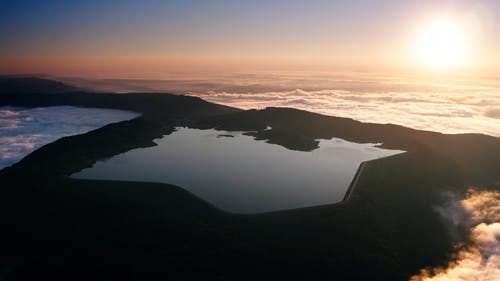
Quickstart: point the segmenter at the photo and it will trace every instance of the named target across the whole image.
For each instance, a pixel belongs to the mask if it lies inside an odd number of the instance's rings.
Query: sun
[[[426,67],[434,69],[452,69],[464,66],[467,62],[468,58],[467,41],[466,34],[464,28],[458,23],[448,19],[442,19],[429,22],[421,29],[416,48],[416,55],[418,63]]]

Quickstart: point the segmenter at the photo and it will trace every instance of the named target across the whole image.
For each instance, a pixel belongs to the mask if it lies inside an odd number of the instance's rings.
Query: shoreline
[[[348,202],[351,197],[352,194],[355,187],[356,186],[361,174],[363,171],[368,161],[364,161],[362,162],[361,162],[349,186],[345,194],[343,199],[339,202],[338,201],[339,204],[346,203]]]

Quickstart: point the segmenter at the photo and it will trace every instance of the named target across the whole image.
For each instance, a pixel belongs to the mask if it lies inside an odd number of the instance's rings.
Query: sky
[[[470,62],[455,69],[469,73],[493,73],[500,60],[500,16],[500,1],[492,0],[477,1],[469,0],[420,0],[416,1],[382,0],[341,0],[337,1],[319,0],[310,1],[278,0],[231,1],[227,0],[139,1],[126,0],[116,1],[40,1],[2,1],[0,5],[0,74],[33,73],[68,76],[117,78],[162,78],[165,73],[180,71],[250,71],[263,69],[294,70],[326,70],[433,71],[437,69],[424,69],[418,64],[414,50],[421,30],[432,20],[445,18],[457,22],[468,22],[468,28],[473,25],[474,35],[467,37],[467,54],[474,57]],[[444,52],[435,52],[430,55],[439,57]]]

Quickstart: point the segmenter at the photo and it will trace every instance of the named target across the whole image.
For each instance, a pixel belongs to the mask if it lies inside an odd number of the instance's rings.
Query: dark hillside
[[[463,193],[471,186],[500,190],[500,139],[478,134],[450,135],[412,129],[390,124],[363,123],[351,119],[328,116],[287,108],[273,108],[244,111],[207,102],[198,98],[163,94],[128,94],[124,95],[72,92],[68,93],[9,94],[0,96],[0,104],[24,106],[69,105],[123,109],[139,112],[143,115],[133,120],[111,124],[85,134],[63,138],[37,150],[12,167],[0,170],[0,268],[11,268],[10,280],[295,280],[406,280],[425,266],[444,265],[454,251],[454,244],[465,239],[463,233],[451,234],[446,223],[434,209],[445,201],[441,194],[448,192]],[[154,145],[153,139],[169,134],[175,126],[249,131],[248,135],[292,149],[308,151],[317,147],[316,139],[337,137],[356,142],[383,143],[384,147],[404,150],[408,153],[366,162],[348,200],[344,203],[255,215],[225,214],[178,187],[165,184],[129,182],[76,180],[65,177],[98,161],[134,148]]]
[[[62,93],[66,92],[75,91],[79,89],[60,82],[52,80],[28,76],[0,76],[0,96],[7,94],[26,94],[49,93]]]

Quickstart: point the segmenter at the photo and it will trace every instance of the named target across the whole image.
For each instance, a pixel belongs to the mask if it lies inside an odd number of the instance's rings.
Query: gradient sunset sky
[[[421,71],[414,50],[420,30],[429,22],[436,19],[446,19],[463,24],[467,40],[467,56],[472,57],[467,63],[453,70],[475,73],[493,73],[500,64],[500,1],[449,0],[445,1],[428,0],[404,1],[396,0],[336,1],[318,0],[314,1],[278,0],[231,1],[227,0],[199,1],[190,0],[174,1],[2,1],[0,11],[0,74],[38,73],[63,76],[138,78],[161,78],[164,73],[179,71],[249,71],[261,69],[292,70],[346,70],[359,69],[383,71]]]

